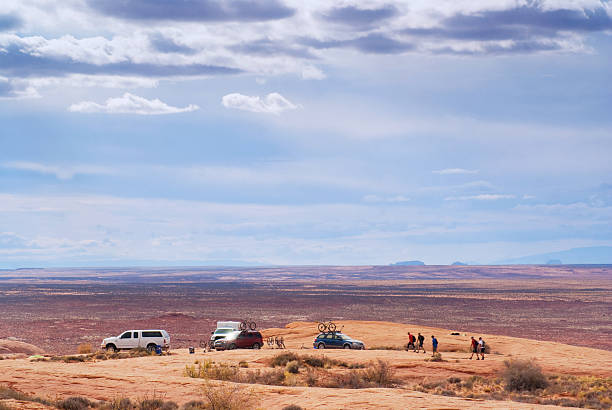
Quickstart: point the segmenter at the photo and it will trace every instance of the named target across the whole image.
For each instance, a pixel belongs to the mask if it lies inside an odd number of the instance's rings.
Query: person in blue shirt
[[[437,353],[438,342],[434,335],[431,336],[432,340],[432,348],[433,352],[432,356],[436,354],[434,353]]]

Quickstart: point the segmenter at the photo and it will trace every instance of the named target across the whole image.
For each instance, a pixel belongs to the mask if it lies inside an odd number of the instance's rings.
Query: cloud
[[[270,93],[263,99],[258,96],[248,96],[237,93],[232,93],[222,97],[222,105],[227,108],[237,109],[261,113],[268,113],[277,115],[286,110],[294,110],[301,107],[294,104],[278,93]]]
[[[351,26],[362,27],[366,27],[394,16],[398,14],[398,10],[393,5],[386,5],[380,8],[364,9],[358,8],[354,6],[339,7],[333,8],[323,13],[322,14],[322,18],[327,21]]]
[[[436,174],[443,175],[447,175],[466,174],[475,174],[479,172],[478,170],[471,170],[459,168],[446,168],[448,169],[435,170],[431,172]]]
[[[459,196],[447,197],[443,199],[446,201],[455,201],[476,200],[491,201],[505,199],[511,199],[515,198],[515,195],[505,194],[478,194],[480,195],[463,196]]]
[[[292,16],[295,11],[276,0],[185,0],[169,2],[158,0],[86,0],[90,7],[104,14],[120,18],[136,20],[160,20],[218,22],[229,21],[236,21],[251,22],[282,19]]]
[[[90,165],[86,166],[64,166],[50,165],[33,162],[23,161],[11,161],[0,164],[0,167],[14,170],[34,172],[44,174],[52,175],[61,180],[67,180],[71,179],[76,175],[82,175],[86,174],[93,175],[109,175],[113,173],[111,169],[104,167],[94,166]]]
[[[399,54],[416,49],[414,44],[403,41],[396,40],[386,35],[378,33],[372,33],[367,35],[348,40],[320,40],[313,38],[302,38],[298,40],[304,44],[317,49],[346,48],[352,48],[364,53],[373,54]]]
[[[0,99],[9,98],[34,98],[39,97],[39,95],[34,87],[22,81],[16,80],[12,80],[4,77],[0,77]]]
[[[162,77],[177,76],[196,76],[234,74],[242,72],[242,70],[223,66],[194,63],[175,64],[147,62],[136,62],[129,56],[118,62],[106,62],[96,63],[85,61],[80,61],[66,54],[68,50],[67,46],[58,45],[59,48],[64,50],[64,54],[44,55],[44,46],[49,43],[44,39],[39,47],[28,47],[27,42],[11,42],[5,46],[4,52],[0,52],[0,74],[22,78],[29,77],[60,77],[72,74],[107,75]],[[85,44],[76,44],[77,48],[85,47]]]
[[[178,43],[173,39],[162,35],[158,33],[149,37],[149,39],[152,47],[157,51],[164,53],[175,53],[189,55],[195,54],[198,51],[185,45],[183,45]]]
[[[581,9],[545,8],[542,2],[536,1],[528,5],[500,10],[478,10],[471,13],[461,12],[441,20],[437,25],[426,27],[408,27],[401,32],[414,38],[452,40],[468,44],[474,41],[484,43],[479,47],[469,49],[458,45],[431,49],[437,53],[472,54],[527,53],[566,49],[568,34],[604,31],[612,29],[612,19],[604,7],[586,8]]]
[[[89,101],[84,101],[70,106],[68,110],[72,112],[91,113],[124,114],[155,115],[170,114],[195,111],[200,108],[196,105],[191,104],[182,108],[170,106],[158,99],[149,100],[126,92],[122,97],[107,99],[104,105]]]
[[[257,40],[245,42],[230,46],[229,49],[233,51],[245,54],[264,56],[277,56],[281,55],[307,59],[314,59],[316,58],[309,50],[302,47],[290,46],[286,44],[266,38]]]
[[[310,65],[303,67],[301,75],[303,79],[308,79],[321,80],[326,78],[326,74],[323,71],[316,67],[311,65]]]
[[[400,195],[386,197],[382,197],[378,195],[369,194],[363,197],[363,202],[378,203],[400,203],[409,202],[410,198]]]

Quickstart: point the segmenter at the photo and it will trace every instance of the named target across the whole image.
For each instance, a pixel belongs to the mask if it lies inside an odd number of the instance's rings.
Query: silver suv
[[[101,348],[106,350],[117,351],[123,349],[145,348],[150,351],[154,351],[158,345],[165,350],[170,350],[170,335],[164,330],[128,330],[118,336],[106,338],[101,342]]]

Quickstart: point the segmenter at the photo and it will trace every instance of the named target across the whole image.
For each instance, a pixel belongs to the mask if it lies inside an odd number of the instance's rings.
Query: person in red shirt
[[[477,360],[480,360],[478,354],[479,354],[478,349],[478,343],[472,335],[471,340],[471,347],[472,355],[470,356],[470,360],[472,359],[474,354],[476,354]]]

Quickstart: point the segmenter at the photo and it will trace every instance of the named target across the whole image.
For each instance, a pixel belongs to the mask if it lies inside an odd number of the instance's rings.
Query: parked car
[[[215,331],[211,332],[210,346],[214,347],[215,341],[224,338],[229,334],[233,332],[239,331],[240,322],[226,321],[217,321],[217,327]]]
[[[166,330],[128,330],[118,336],[106,338],[101,342],[101,348],[107,350],[116,351],[124,349],[145,348],[150,351],[154,351],[157,346],[161,346],[162,349],[166,350],[170,350],[170,336]]]
[[[214,346],[215,350],[232,350],[238,348],[245,348],[260,349],[263,344],[263,338],[260,332],[254,331],[236,331],[227,334],[226,337],[216,340]]]
[[[363,342],[358,340],[353,339],[347,335],[343,334],[340,332],[323,332],[318,335],[315,339],[313,343],[313,347],[319,349],[333,348],[356,349],[362,350],[366,348]]]

